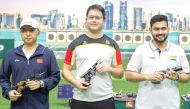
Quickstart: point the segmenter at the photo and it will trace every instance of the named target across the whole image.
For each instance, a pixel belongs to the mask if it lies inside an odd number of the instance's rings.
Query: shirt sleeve
[[[183,49],[182,52],[180,53],[182,53],[179,60],[180,62],[180,66],[182,66],[184,72],[186,73],[190,73],[190,70],[188,61],[185,53]]]
[[[6,55],[3,59],[0,70],[0,81],[2,89],[2,93],[3,97],[6,97],[4,98],[9,99],[9,95],[8,94],[11,89],[11,87],[10,76],[12,71],[10,65],[10,59],[8,55]]]
[[[122,63],[122,58],[120,50],[119,49],[117,50],[116,51],[112,64],[113,62],[113,65],[121,65]]]
[[[112,63],[114,65],[121,65],[122,63],[122,57],[120,49],[118,45],[114,40],[113,43],[115,51],[114,58],[113,56]]]
[[[142,50],[139,50],[142,48],[138,47],[133,54],[127,66],[127,70],[138,72],[140,72],[140,69],[142,65]]]
[[[48,91],[54,88],[55,87],[56,87],[60,80],[60,71],[58,66],[57,61],[54,54],[52,50],[47,50],[50,52],[46,52],[50,55],[48,55],[50,59],[50,63],[49,61],[50,65],[49,64],[50,68],[50,69],[48,78],[43,79],[42,81],[44,81],[44,88],[42,88],[42,90],[47,91],[48,89]]]
[[[68,47],[68,49],[67,49],[64,61],[64,63],[70,65],[74,65],[75,61],[75,53],[73,41]]]

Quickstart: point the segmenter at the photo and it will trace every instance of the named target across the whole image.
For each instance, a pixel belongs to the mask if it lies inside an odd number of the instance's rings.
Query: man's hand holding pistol
[[[26,81],[20,81],[17,85],[17,89],[12,89],[14,90],[9,91],[9,97],[11,101],[17,101],[22,95],[22,91],[23,91],[25,87],[27,87],[31,90],[35,90],[39,88],[40,88],[40,81],[38,80],[28,80]]]
[[[163,70],[157,71],[153,74],[152,75],[153,79],[151,80],[150,81],[154,84],[159,84],[165,77],[172,80],[177,81],[179,81],[179,71],[183,70],[182,69],[182,67],[174,67],[174,68]]]
[[[26,87],[30,88],[28,89],[32,91],[38,89],[41,87],[41,83],[40,80],[39,80],[44,73],[44,72],[39,74],[36,76],[35,74],[31,79],[27,79],[23,81],[18,82],[16,86],[13,87],[13,90],[10,90],[9,93],[9,97],[11,101],[16,101],[22,96],[23,92],[23,91]]]

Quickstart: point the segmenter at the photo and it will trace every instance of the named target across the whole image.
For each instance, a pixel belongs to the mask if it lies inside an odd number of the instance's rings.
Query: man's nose
[[[30,35],[30,31],[26,31],[26,35]]]
[[[159,34],[162,34],[163,30],[161,29],[159,29]]]

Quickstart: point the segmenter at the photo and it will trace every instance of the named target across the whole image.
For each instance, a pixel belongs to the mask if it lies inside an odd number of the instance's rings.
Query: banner
[[[14,48],[14,39],[0,39],[0,58],[3,58],[6,53],[11,49]]]

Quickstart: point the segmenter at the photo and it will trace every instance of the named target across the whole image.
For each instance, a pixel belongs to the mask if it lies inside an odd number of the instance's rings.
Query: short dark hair
[[[166,22],[168,26],[168,21],[167,16],[163,15],[159,15],[161,14],[157,15],[156,15],[151,18],[150,24],[151,28],[153,24],[157,22],[166,21]]]
[[[90,6],[89,6],[86,13],[86,18],[88,15],[90,10],[97,10],[101,12],[103,16],[104,21],[105,19],[105,12],[104,8],[100,5],[99,4],[95,4]]]

